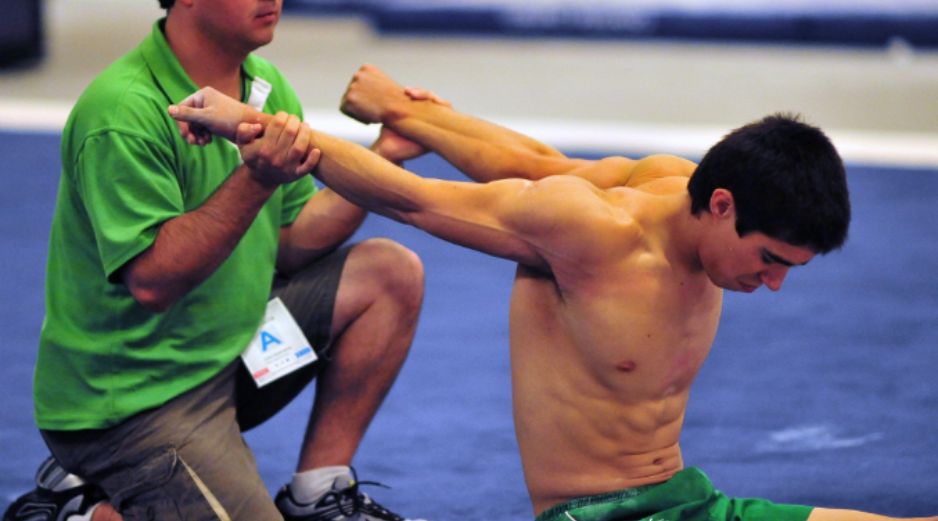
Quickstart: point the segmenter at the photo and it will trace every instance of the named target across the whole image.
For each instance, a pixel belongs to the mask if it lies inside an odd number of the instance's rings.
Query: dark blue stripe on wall
[[[310,15],[344,13],[367,13],[374,9],[374,0],[284,0],[283,5],[285,11],[289,13],[292,12]]]
[[[337,3],[347,12],[356,12],[366,16],[379,31],[392,34],[533,36],[548,37],[703,40],[862,46],[882,46],[897,37],[916,47],[938,47],[938,8],[932,11],[859,11],[855,12],[759,11],[734,12],[714,10],[685,11],[668,8],[655,10],[630,8],[626,6],[582,6],[573,2],[555,7],[523,6],[511,3],[478,5],[453,3],[430,4],[388,0],[383,2],[371,0],[344,2],[333,0],[285,0],[292,11],[312,14],[334,10]]]

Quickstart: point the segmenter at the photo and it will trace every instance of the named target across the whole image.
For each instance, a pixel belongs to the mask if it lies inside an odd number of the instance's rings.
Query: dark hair
[[[167,10],[173,7],[175,0],[159,0],[160,7]]]
[[[834,146],[821,130],[803,122],[796,115],[774,114],[732,131],[706,153],[688,183],[688,188],[692,201],[691,212],[696,214],[708,208],[711,195],[716,188],[725,188],[733,194],[736,208],[736,230],[742,236],[750,232],[760,232],[793,245],[809,248],[817,253],[826,253],[840,247],[846,239],[850,216],[850,206],[844,166]]]

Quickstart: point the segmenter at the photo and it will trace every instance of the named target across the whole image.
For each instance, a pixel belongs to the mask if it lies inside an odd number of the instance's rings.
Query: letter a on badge
[[[282,344],[281,340],[266,331],[262,331],[260,337],[261,335],[262,348],[262,352],[266,352],[270,344]]]

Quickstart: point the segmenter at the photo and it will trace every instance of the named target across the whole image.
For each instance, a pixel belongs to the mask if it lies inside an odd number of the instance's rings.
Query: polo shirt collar
[[[154,23],[149,37],[144,39],[140,46],[142,54],[156,82],[173,104],[179,103],[199,88],[187,74],[169,45],[164,33],[165,17]],[[256,77],[256,65],[252,55],[243,62],[241,69],[242,81],[242,93],[247,93]]]

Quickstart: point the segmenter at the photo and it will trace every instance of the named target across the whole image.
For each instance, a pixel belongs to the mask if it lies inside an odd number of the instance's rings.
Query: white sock
[[[321,467],[306,471],[299,472],[294,474],[290,487],[292,493],[297,502],[302,503],[312,503],[321,497],[330,490],[335,479],[340,476],[352,474],[349,466],[330,466],[328,467]]]
[[[101,501],[91,506],[88,511],[83,514],[77,514],[71,515],[67,517],[67,521],[90,521],[93,517],[95,510],[101,505]]]

